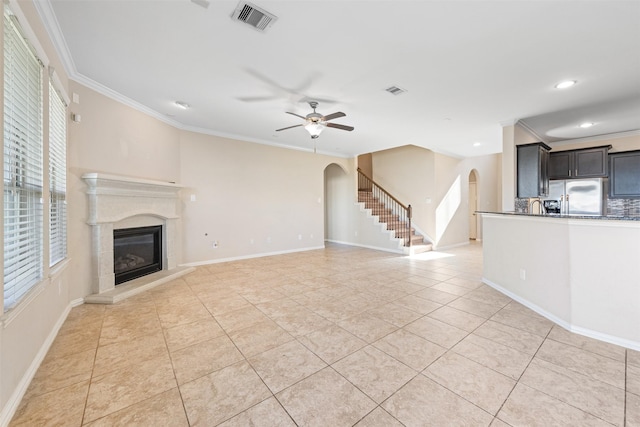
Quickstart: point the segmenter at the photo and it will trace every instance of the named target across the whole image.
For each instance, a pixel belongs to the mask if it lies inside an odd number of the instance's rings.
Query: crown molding
[[[527,123],[521,120],[518,120],[516,124],[524,129],[537,139],[542,142],[549,144],[549,141],[541,136],[533,129],[526,124]]]
[[[500,126],[503,127],[513,126],[517,124],[519,121],[519,119],[507,119],[509,120],[504,120],[499,122]]]
[[[202,134],[224,138],[233,140],[253,143],[298,151],[313,152],[313,147],[302,147],[283,144],[260,138],[253,138],[235,134],[215,131],[211,129],[189,126],[179,125],[178,128],[182,130]],[[346,153],[341,153],[324,150],[322,148],[316,149],[316,153],[319,154],[342,158],[352,158],[353,156]]]
[[[77,75],[77,70],[74,62],[67,45],[52,7],[50,0],[43,0],[39,1],[34,1],[33,3],[49,36],[68,76],[71,77]]]
[[[556,141],[549,142],[548,144],[554,146],[559,146],[580,143],[598,142],[599,141],[615,139],[636,136],[640,136],[640,129],[636,130],[628,131],[606,134],[596,135],[588,137],[579,138]]]

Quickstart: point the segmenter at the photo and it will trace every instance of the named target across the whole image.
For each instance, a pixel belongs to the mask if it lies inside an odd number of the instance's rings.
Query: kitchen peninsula
[[[640,351],[640,217],[541,215],[509,212],[505,213],[480,212],[483,220],[483,241],[484,263],[483,282],[573,332]]]

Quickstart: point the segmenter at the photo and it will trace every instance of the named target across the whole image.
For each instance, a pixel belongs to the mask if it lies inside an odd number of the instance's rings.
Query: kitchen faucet
[[[533,199],[535,200],[531,201],[529,208],[529,213],[534,213],[533,211],[533,207],[536,202],[538,203],[538,214],[544,214],[543,207],[542,203],[540,199]]]

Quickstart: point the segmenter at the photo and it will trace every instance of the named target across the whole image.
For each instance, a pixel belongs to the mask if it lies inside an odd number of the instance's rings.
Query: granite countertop
[[[611,220],[634,221],[640,221],[640,215],[624,216],[610,216],[605,215],[603,216],[583,215],[555,214],[535,214],[523,212],[517,212],[513,211],[501,212],[477,211],[477,213],[482,214],[495,214],[502,215],[525,216],[535,217],[556,218],[581,219],[600,220]]]

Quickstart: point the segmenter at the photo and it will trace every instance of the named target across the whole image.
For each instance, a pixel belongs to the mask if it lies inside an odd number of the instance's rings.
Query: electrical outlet
[[[250,243],[252,246],[255,242],[253,238],[251,240],[250,238]]]
[[[302,234],[299,234],[298,236],[298,240],[302,240]]]
[[[520,271],[520,279],[522,280],[526,280],[526,270],[521,268]]]

